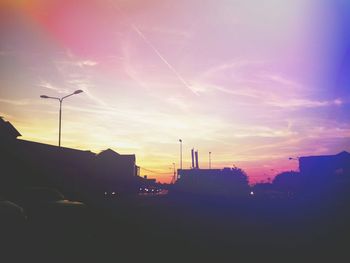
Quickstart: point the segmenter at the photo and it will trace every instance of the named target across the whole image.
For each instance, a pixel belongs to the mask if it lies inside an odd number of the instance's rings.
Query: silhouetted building
[[[196,169],[179,169],[178,172],[181,176],[176,182],[173,188],[176,192],[189,193],[194,194],[213,195],[236,196],[248,196],[250,192],[248,182],[248,178],[244,171],[238,168],[210,169]]]
[[[299,160],[299,166],[303,191],[306,194],[322,197],[333,197],[341,193],[348,192],[348,188],[350,184],[350,154],[346,150],[335,155],[316,156],[300,157]]]
[[[0,139],[2,140],[15,139],[21,135],[10,122],[4,120],[3,117],[0,117]]]
[[[130,155],[122,155],[110,149],[108,149],[103,151],[96,155],[96,160],[98,168],[100,173],[113,174],[120,177],[130,178],[136,175],[137,170],[136,167],[136,158],[134,154]]]
[[[136,194],[137,190],[143,179],[137,176],[139,170],[136,165],[136,159],[135,155],[122,155],[110,149],[105,150],[98,154],[92,152],[51,145],[18,139],[20,133],[9,123],[0,118],[0,162],[1,166],[0,185],[0,191],[5,191],[17,187],[39,186],[56,188],[69,196],[74,196],[87,197],[93,195],[103,195],[102,193],[108,190],[112,190],[118,193],[127,194]]]
[[[344,151],[334,155],[315,156],[301,157],[299,159],[299,169],[301,174],[306,177],[319,180],[323,178],[328,176],[346,174],[350,176],[350,153]]]
[[[136,176],[137,171],[136,164],[136,159],[135,155],[122,155],[110,149],[108,149],[103,151],[96,155],[95,162],[95,171],[98,176],[98,180],[99,184],[102,184],[103,191],[113,191],[119,194],[137,193],[139,184],[137,183],[140,181]]]

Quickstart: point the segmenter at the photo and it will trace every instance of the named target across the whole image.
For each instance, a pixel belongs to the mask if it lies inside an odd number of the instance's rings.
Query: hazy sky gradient
[[[199,151],[200,167],[208,168],[208,152],[212,151],[212,166],[218,168],[235,165],[247,171],[252,182],[271,177],[279,171],[297,168],[297,161],[289,161],[288,157],[322,154],[335,154],[342,150],[350,150],[350,17],[350,7],[347,1],[305,0],[284,1],[278,0],[163,1],[89,0],[64,1],[56,0],[0,0],[0,114],[16,126],[25,139],[57,145],[58,105],[57,101],[40,99],[39,95],[62,96],[80,88],[85,92],[64,100],[62,140],[64,146],[96,151],[111,148],[120,153],[135,153],[138,165],[162,174],[141,173],[165,182],[170,181],[172,163],[179,165],[179,138],[183,138],[184,168],[190,167],[190,150],[192,146]]]

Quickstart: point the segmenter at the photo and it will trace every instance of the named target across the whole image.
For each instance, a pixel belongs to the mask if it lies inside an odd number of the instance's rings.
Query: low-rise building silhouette
[[[21,135],[11,123],[0,118],[0,161],[1,165],[0,186],[0,191],[5,192],[18,187],[40,186],[56,188],[68,196],[76,198],[95,198],[97,195],[103,198],[103,194],[107,191],[112,191],[118,194],[126,195],[131,194],[136,194],[144,179],[138,176],[139,169],[136,165],[136,159],[135,155],[126,155],[120,154],[110,149],[105,150],[98,154],[92,152],[45,144],[26,140],[18,139]]]
[[[195,168],[193,169],[179,169],[177,173],[181,175],[174,186],[174,190],[178,192],[184,193],[195,194],[212,195],[225,196],[249,196],[250,190],[248,183],[248,178],[245,172],[239,168],[208,169],[201,169]]]
[[[350,153],[344,151],[334,155],[313,156],[301,157],[299,159],[299,168],[300,172],[303,176],[308,178],[312,180],[317,178],[319,180],[328,176],[346,174],[350,175]]]

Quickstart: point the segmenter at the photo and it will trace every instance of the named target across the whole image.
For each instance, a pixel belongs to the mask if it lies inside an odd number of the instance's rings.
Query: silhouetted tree
[[[273,185],[276,190],[279,190],[285,192],[295,192],[300,190],[301,184],[301,176],[299,172],[293,171],[287,171],[280,173],[275,177],[273,181]]]

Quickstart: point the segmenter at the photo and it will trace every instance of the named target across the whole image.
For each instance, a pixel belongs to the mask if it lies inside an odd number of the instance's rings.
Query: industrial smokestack
[[[195,159],[196,165],[196,169],[199,169],[198,158],[198,151],[195,151]]]
[[[192,168],[194,168],[194,149],[191,149],[192,165]]]

